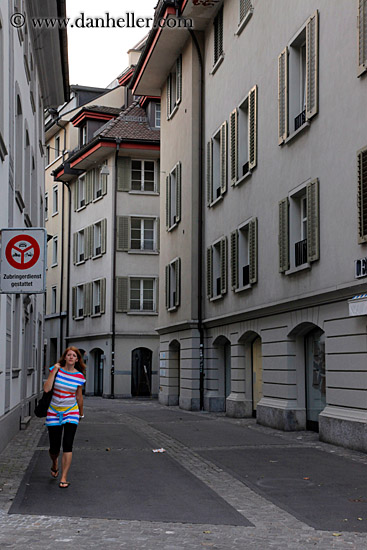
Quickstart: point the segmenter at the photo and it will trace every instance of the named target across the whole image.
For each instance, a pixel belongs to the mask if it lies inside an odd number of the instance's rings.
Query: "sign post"
[[[33,294],[46,292],[46,268],[47,234],[45,228],[6,228],[1,230],[0,280],[0,293]]]

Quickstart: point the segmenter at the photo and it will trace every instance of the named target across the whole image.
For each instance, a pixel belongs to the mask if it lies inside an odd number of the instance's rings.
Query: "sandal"
[[[60,481],[59,486],[59,487],[64,489],[69,487],[70,483],[71,482],[64,482]]]
[[[59,470],[57,469],[51,468],[51,475],[53,479],[56,479],[57,478],[59,474]]]

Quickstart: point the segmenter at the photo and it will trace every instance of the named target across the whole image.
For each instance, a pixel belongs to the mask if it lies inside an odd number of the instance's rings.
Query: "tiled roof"
[[[139,106],[137,101],[131,104],[128,108],[121,112],[119,116],[115,119],[110,121],[104,125],[103,129],[98,133],[98,137],[103,138],[119,138],[123,140],[128,140],[159,141],[160,137],[160,133],[159,129],[152,129],[149,125],[145,110]]]
[[[91,106],[87,106],[83,107],[83,110],[88,111],[105,113],[110,114],[117,115],[121,112],[121,108],[110,107],[106,106],[92,105]]]

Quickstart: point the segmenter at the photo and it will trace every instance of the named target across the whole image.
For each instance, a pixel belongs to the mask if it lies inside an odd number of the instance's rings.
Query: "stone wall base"
[[[359,410],[336,408],[338,407],[327,406],[319,416],[319,436],[320,440],[329,443],[351,449],[367,453],[367,413]]]
[[[288,408],[277,404],[272,404],[264,402],[266,400],[261,400],[257,405],[256,416],[258,424],[285,431],[291,431],[306,430],[306,411],[301,409]]]
[[[252,401],[246,401],[243,396],[240,396],[231,394],[226,400],[226,416],[234,418],[243,418],[252,417]]]

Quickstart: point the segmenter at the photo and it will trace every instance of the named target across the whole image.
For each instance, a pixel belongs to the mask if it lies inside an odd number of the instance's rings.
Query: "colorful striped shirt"
[[[53,393],[49,409],[48,408],[45,426],[53,426],[65,424],[67,422],[78,424],[79,422],[79,408],[76,399],[76,392],[78,387],[84,385],[86,380],[82,373],[76,372],[70,373],[60,367],[55,378]],[[50,371],[52,371],[54,367],[50,367]]]

